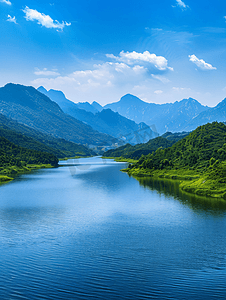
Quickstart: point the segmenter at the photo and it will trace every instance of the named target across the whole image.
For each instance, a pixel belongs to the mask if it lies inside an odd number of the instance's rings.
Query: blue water
[[[145,178],[137,180],[120,171],[126,164],[98,158],[89,158],[63,162],[64,166],[54,169],[45,169],[21,176],[10,183],[0,186],[0,299],[150,299],[226,299],[226,203],[198,198],[183,194],[178,190],[177,183],[155,181]]]

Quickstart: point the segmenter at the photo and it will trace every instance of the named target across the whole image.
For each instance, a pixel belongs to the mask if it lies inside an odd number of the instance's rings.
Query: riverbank
[[[205,172],[200,172],[199,170],[189,169],[173,169],[153,170],[145,168],[135,167],[134,165],[132,169],[130,164],[127,169],[123,169],[120,171],[128,173],[129,176],[140,177],[151,177],[154,179],[160,179],[175,180],[179,181],[179,187],[182,191],[200,196],[205,196],[215,198],[220,198],[226,200],[226,162],[222,162],[211,167]],[[113,157],[109,158],[107,159],[113,159],[118,162],[127,162],[132,164],[136,164],[137,160],[127,159],[122,157],[116,158]]]
[[[18,167],[19,166],[14,166],[4,167],[0,168],[0,183],[5,183],[11,181],[16,177],[19,175],[27,173],[37,169],[46,168],[53,168],[55,167],[50,164],[27,164],[26,166],[22,166]]]
[[[136,167],[124,169],[121,171],[127,172],[129,176],[142,177],[151,177],[154,179],[162,179],[179,180],[179,188],[183,191],[200,196],[205,196],[215,198],[222,198],[226,201],[226,161],[218,164],[215,168],[210,168],[205,172],[199,172],[198,170],[184,169],[173,169],[153,170],[141,168],[136,168]]]
[[[130,159],[131,158],[117,157],[105,157],[103,156],[100,158],[105,159],[114,159],[114,161],[119,162],[126,162],[134,164],[134,163],[138,162],[138,160]]]

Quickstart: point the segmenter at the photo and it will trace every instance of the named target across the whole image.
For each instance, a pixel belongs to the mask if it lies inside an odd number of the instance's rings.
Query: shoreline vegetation
[[[179,188],[183,191],[192,194],[226,200],[226,127],[224,123],[213,122],[199,127],[184,138],[175,143],[171,147],[165,148],[160,147],[155,151],[147,155],[141,155],[138,161],[130,162],[129,159],[121,157],[111,157],[118,161],[125,161],[129,162],[128,168],[121,171],[127,172],[129,176],[140,177],[150,177],[154,179],[162,179],[179,180]]]
[[[57,167],[59,162],[58,158],[54,155],[50,153],[33,150],[18,146],[3,137],[0,137],[0,183],[8,182],[12,180],[17,176],[21,174],[26,173],[33,170],[43,168],[50,168]]]
[[[19,167],[15,165],[10,166],[2,168],[0,168],[0,184],[9,182],[15,179],[17,176],[28,173],[34,170],[45,168],[52,168],[57,167],[50,164],[28,164],[25,166],[21,166]]]
[[[152,179],[159,180],[170,180],[179,182],[179,188],[184,192],[195,195],[209,197],[214,198],[218,198],[226,200],[226,183],[223,178],[225,175],[226,163],[219,164],[217,169],[211,169],[207,172],[203,173],[200,173],[197,171],[189,169],[182,169],[160,170],[156,170],[146,169],[137,167],[132,167],[131,163],[135,165],[138,161],[125,158],[121,157],[113,158],[106,157],[109,159],[113,159],[117,162],[129,162],[129,167],[120,171],[125,172],[130,176],[132,176],[137,179],[137,177],[148,177]]]
[[[129,168],[120,170],[124,172],[127,172],[129,176],[140,177],[149,177],[153,179],[157,179],[162,180],[164,179],[169,180],[175,180],[179,181],[179,187],[182,191],[200,196],[204,196],[214,198],[220,198],[226,200],[226,185],[224,179],[218,174],[225,171],[226,167],[226,163],[225,163],[218,166],[218,169],[213,169],[209,171],[204,173],[200,173],[196,171],[187,169],[175,170],[152,170],[136,168],[131,169]]]
[[[0,167],[0,184],[9,182],[15,179],[17,176],[28,173],[35,170],[47,168],[56,168],[60,166],[61,165],[42,164],[26,164],[26,166],[21,166],[19,167],[15,165],[10,166],[3,168]],[[72,159],[87,158],[92,156],[75,156],[73,157],[67,157],[59,159],[59,161],[65,161],[69,159]]]

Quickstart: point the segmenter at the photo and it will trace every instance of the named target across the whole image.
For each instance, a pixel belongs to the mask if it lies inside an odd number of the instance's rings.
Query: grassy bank
[[[0,183],[4,183],[8,182],[12,180],[19,175],[27,173],[33,170],[44,168],[52,168],[54,167],[50,164],[27,164],[26,166],[22,166],[20,167],[16,166],[12,166],[4,167],[0,168]]]
[[[122,162],[135,163],[139,161],[134,159],[129,158],[119,157],[104,157],[103,155],[102,159],[113,159],[117,162]]]
[[[215,198],[222,198],[226,200],[226,162],[222,162],[209,167],[205,172],[189,169],[173,169],[153,170],[153,169],[130,167],[126,169],[122,170],[133,176],[138,177],[142,176],[146,177],[148,176],[154,179],[164,179],[179,180],[179,185],[180,189],[186,192],[194,194],[201,196],[205,196]]]

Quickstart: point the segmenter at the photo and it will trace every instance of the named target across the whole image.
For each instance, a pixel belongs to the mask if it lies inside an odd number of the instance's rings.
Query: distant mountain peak
[[[225,107],[226,103],[226,98],[225,98],[219,103],[218,104],[216,107],[217,108]]]
[[[144,101],[143,101],[136,96],[135,96],[131,94],[128,94],[124,95],[122,98],[121,96],[120,102],[131,104],[136,103],[136,104],[138,103],[142,103],[140,102],[144,103]]]
[[[99,111],[100,111],[104,108],[98,103],[99,102],[93,101],[91,105],[96,109]]]
[[[42,93],[47,93],[47,91],[43,86],[39,86],[41,87],[37,88],[38,91]]]

